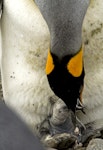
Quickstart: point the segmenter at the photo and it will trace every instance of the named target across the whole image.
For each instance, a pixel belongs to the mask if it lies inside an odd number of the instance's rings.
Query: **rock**
[[[103,139],[95,138],[97,139],[92,139],[89,143],[86,150],[103,150]]]
[[[46,137],[45,141],[43,142],[45,146],[49,147],[63,150],[73,146],[75,143],[75,137],[69,134],[63,133],[64,134],[59,134],[52,137],[50,136]]]
[[[46,150],[56,150],[58,149],[50,148],[46,148]]]
[[[76,150],[86,150],[86,148],[84,147],[75,149]],[[73,150],[73,149],[72,148],[72,150]]]

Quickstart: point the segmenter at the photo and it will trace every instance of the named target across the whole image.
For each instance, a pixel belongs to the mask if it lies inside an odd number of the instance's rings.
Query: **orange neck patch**
[[[69,72],[71,74],[75,77],[79,77],[81,75],[83,67],[83,52],[82,47],[81,49],[76,55],[71,58],[67,65],[67,69]]]
[[[49,50],[48,54],[46,66],[46,74],[48,75],[53,71],[54,67],[53,59],[51,54]]]

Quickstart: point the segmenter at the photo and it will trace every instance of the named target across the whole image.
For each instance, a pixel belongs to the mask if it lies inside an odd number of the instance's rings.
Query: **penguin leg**
[[[85,130],[82,126],[80,129],[82,130],[80,130],[81,136],[81,138],[79,139],[82,144],[82,145],[86,147],[88,145],[89,141],[95,138],[103,138],[103,128],[95,129],[93,128],[93,124],[96,122],[92,122],[92,123],[85,124]]]

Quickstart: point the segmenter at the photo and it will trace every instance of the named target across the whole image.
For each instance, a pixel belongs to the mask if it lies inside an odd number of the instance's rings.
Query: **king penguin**
[[[49,114],[51,108],[49,98],[54,95],[49,86],[45,73],[45,66],[47,54],[47,50],[49,45],[49,36],[50,38],[49,31],[47,25],[40,12],[33,0],[19,0],[21,1],[15,0],[3,0],[3,9],[1,19],[0,21],[1,31],[2,51],[1,68],[2,84],[4,101],[8,106],[18,113],[21,117],[28,125],[33,132],[37,132],[37,127]]]

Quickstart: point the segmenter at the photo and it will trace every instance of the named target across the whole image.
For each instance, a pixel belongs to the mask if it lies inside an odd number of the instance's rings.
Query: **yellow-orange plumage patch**
[[[54,67],[53,59],[51,54],[49,50],[48,54],[46,66],[46,74],[48,75],[53,71]]]
[[[71,74],[75,77],[79,77],[81,75],[83,67],[83,50],[82,49],[78,52],[80,53],[78,53],[70,59],[70,60],[67,65],[67,69],[69,72]]]

